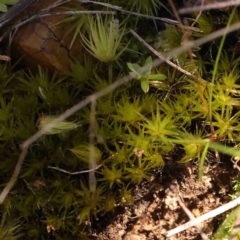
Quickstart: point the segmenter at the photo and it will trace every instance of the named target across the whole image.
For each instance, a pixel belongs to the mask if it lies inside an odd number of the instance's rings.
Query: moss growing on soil
[[[18,181],[1,206],[0,214],[2,218],[0,239],[51,239],[57,236],[66,236],[70,239],[84,239],[88,226],[100,218],[104,220],[104,214],[114,211],[116,207],[123,207],[134,202],[134,188],[144,181],[148,181],[167,164],[174,151],[178,158],[173,164],[178,164],[194,161],[203,165],[202,159],[206,159],[208,144],[215,141],[225,144],[229,143],[233,146],[240,144],[239,80],[238,57],[230,56],[227,48],[223,49],[213,85],[211,82],[218,42],[211,43],[211,51],[199,48],[190,56],[186,53],[174,57],[173,62],[184,69],[197,76],[198,80],[185,75],[167,64],[163,64],[156,68],[148,65],[148,72],[141,72],[140,67],[151,63],[149,56],[155,57],[127,32],[136,22],[143,38],[162,52],[170,50],[181,44],[185,32],[174,26],[167,25],[157,34],[156,26],[149,21],[149,29],[143,31],[140,26],[145,24],[145,20],[130,15],[126,20],[120,15],[112,18],[101,16],[89,19],[89,24],[86,28],[86,35],[82,36],[87,50],[96,58],[96,62],[86,60],[81,66],[78,62],[72,63],[72,72],[51,75],[40,67],[37,74],[26,71],[13,72],[2,64],[0,68],[0,131],[1,151],[0,177],[2,185],[9,181],[20,152],[19,144],[52,121],[64,111],[88,96],[103,89],[130,72],[135,79],[122,85],[110,93],[100,98],[93,104],[74,114],[68,119],[59,123],[37,140],[31,144],[20,174]],[[156,1],[136,1],[130,10],[157,16],[161,4]],[[209,14],[202,14],[198,22],[203,34],[217,28]],[[114,5],[129,9],[128,1],[114,1]],[[95,171],[82,173],[77,172],[88,170],[90,162]],[[192,40],[202,35],[190,33]],[[104,7],[92,4],[91,8],[104,9]],[[224,13],[226,19],[230,16],[231,10]],[[155,37],[150,35],[155,31]],[[211,108],[211,118],[208,112]]]

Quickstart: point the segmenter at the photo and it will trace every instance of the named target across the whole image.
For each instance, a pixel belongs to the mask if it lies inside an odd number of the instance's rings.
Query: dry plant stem
[[[190,219],[190,220],[194,220],[195,218],[193,214],[191,212],[185,205],[179,195],[178,193],[177,197],[177,201],[178,199],[179,204],[182,208],[186,214],[187,214]],[[206,234],[204,233],[200,224],[198,224],[194,226],[197,228],[197,229],[203,240],[208,240],[208,238]]]
[[[176,8],[175,5],[172,0],[168,0],[169,3],[171,7],[174,14],[174,15],[180,24],[183,25],[178,13]]]
[[[228,7],[232,6],[236,6],[240,4],[240,0],[228,0],[224,2],[218,2],[211,4],[207,4],[202,6],[196,6],[185,8],[180,9],[179,12],[181,14],[192,13],[190,12],[204,11],[212,9],[219,9]]]
[[[60,11],[62,12],[57,12],[43,13],[36,16],[39,17],[44,17],[60,15],[75,15],[92,14],[99,14],[112,15],[116,14],[115,12],[111,11]]]
[[[131,15],[135,15],[137,16],[146,18],[155,20],[159,20],[166,23],[179,26],[186,29],[197,32],[202,32],[201,30],[195,27],[185,26],[179,23],[178,21],[166,18],[164,18],[156,17],[145,14],[143,14],[135,12],[125,10],[118,6],[112,5],[107,3],[103,3],[94,1],[86,0],[78,0],[79,2],[84,3],[91,3],[100,5],[108,7],[115,10],[120,11],[123,13],[126,13]]]
[[[14,171],[10,180],[6,185],[0,195],[0,204],[2,204],[7,196],[10,190],[12,189],[16,182],[18,177],[21,170],[22,165],[25,158],[27,154],[28,148],[24,149],[23,149],[20,155],[16,165]]]
[[[14,5],[5,13],[0,17],[0,28],[7,24],[10,21],[24,10],[35,2],[37,1],[35,0],[20,0],[19,2]]]
[[[75,172],[70,172],[60,168],[56,167],[48,166],[48,168],[56,170],[70,175],[77,175],[92,172],[90,171],[95,171],[101,167],[102,165],[103,164],[99,165],[94,168],[88,170],[84,170]]]
[[[196,18],[195,17],[194,21],[191,25],[191,27],[194,27],[195,23],[197,23],[198,20],[202,14],[202,9],[198,14]],[[204,4],[204,0],[201,0],[201,8]],[[185,37],[186,36],[183,36],[183,40]]]
[[[198,20],[202,14],[202,10],[200,10],[197,16],[194,21],[191,25],[192,27],[196,24],[194,23],[197,23]],[[201,0],[201,9],[202,7],[203,5],[204,7],[204,0]]]
[[[39,13],[18,23],[11,27],[0,37],[0,42],[12,31],[19,28],[20,27],[34,20],[38,19],[42,17],[46,17],[56,15],[75,15],[92,14],[102,14],[111,15],[115,14],[115,12],[105,11],[67,11],[52,13],[48,13],[44,10]],[[1,24],[0,26],[1,28]]]
[[[45,11],[50,11],[52,9],[64,4],[71,2],[73,0],[68,0],[62,1],[64,0],[58,0],[58,1],[46,8]]]
[[[135,37],[142,43],[153,53],[162,60],[167,63],[174,68],[188,76],[194,78],[194,79],[196,78],[195,75],[192,74],[185,70],[173,63],[157,51],[139,36],[134,30],[130,29],[130,31],[133,35]]]
[[[188,41],[188,31],[185,31],[187,30],[183,28],[184,25],[183,24],[175,6],[175,5],[172,0],[168,0],[175,16],[181,25],[180,26],[180,27],[183,31],[184,35],[183,33],[183,41]],[[191,49],[189,49],[188,52],[188,54],[195,69],[195,65],[194,63],[192,55],[193,56]],[[199,79],[197,77],[197,75],[195,79]]]
[[[91,3],[100,5],[114,9],[118,10],[122,10],[122,7],[121,7],[107,3],[98,2],[89,0],[78,0],[78,2],[83,3]]]
[[[164,101],[167,99],[171,91],[175,86],[179,84],[184,83],[184,81],[181,81],[177,82],[172,85],[171,85],[164,98]]]
[[[206,112],[209,117],[209,109],[207,101],[201,89],[201,85],[199,79],[198,73],[196,71],[195,79],[198,85],[198,90],[199,94],[204,106]],[[181,20],[178,14],[177,9],[176,9],[174,4],[172,0],[169,0],[169,2],[175,15],[175,16],[181,24]],[[191,49],[189,49],[188,52],[189,57],[194,68],[195,68],[195,64],[193,59],[193,55]],[[182,29],[184,33],[183,36],[183,41],[188,41],[188,33],[183,27]],[[211,129],[211,133],[214,134],[214,129],[212,125],[212,124],[210,125]],[[205,0],[201,0],[201,4],[203,4],[203,1]],[[200,12],[200,15],[198,13],[198,17],[202,14]]]
[[[234,226],[231,233],[231,238],[230,236],[229,240],[238,240],[238,237],[236,235],[239,233],[240,229],[240,215],[239,213],[235,221]]]
[[[17,162],[14,172],[10,180],[7,184],[3,190],[0,195],[0,205],[4,201],[7,195],[12,188],[20,172],[22,164],[24,160],[31,142],[32,143],[42,136],[43,136],[45,132],[50,130],[58,123],[66,119],[70,116],[84,107],[93,101],[109,93],[118,87],[131,80],[132,78],[130,74],[129,74],[117,80],[112,84],[108,86],[104,89],[87,97],[83,100],[77,104],[67,110],[63,113],[56,119],[37,132],[29,138],[22,143],[20,147],[21,147],[22,151]],[[196,46],[199,46],[205,43],[213,40],[223,35],[240,29],[240,23],[236,23],[227,28],[221,29],[202,38],[195,41],[191,41],[187,42],[182,46],[171,51],[167,53],[167,57],[170,58],[177,54],[180,54]],[[165,61],[161,59],[156,59],[151,66],[156,67]],[[145,66],[141,69],[143,74],[147,69],[148,71],[148,66]]]
[[[91,103],[90,121],[89,136],[90,149],[89,160],[89,170],[96,168],[97,164],[95,160],[95,152],[94,145],[96,134],[96,118],[95,120],[96,114],[96,100],[93,100]],[[94,171],[90,171],[89,174],[89,188],[91,192],[95,192],[97,183],[96,177]]]
[[[1,42],[3,38],[15,29],[20,27],[30,22],[39,18],[44,17],[56,15],[65,15],[86,14],[112,14],[110,15],[116,14],[115,12],[107,11],[69,11],[53,13],[49,13],[50,10],[64,3],[70,2],[71,1],[67,1],[63,2],[60,2],[47,8],[42,10],[33,16],[27,19],[22,21],[14,26],[9,28],[9,30],[5,32],[3,36],[0,38],[0,42]],[[87,1],[83,0],[78,2],[87,3],[93,3],[106,6],[107,7],[126,13],[156,20],[159,20],[169,24],[176,25],[187,30],[189,30],[197,32],[202,32],[201,30],[195,27],[187,26],[185,26],[174,20],[169,19],[165,18],[161,18],[133,12],[120,9],[122,8],[120,7],[109,4],[91,1]],[[0,26],[1,28],[1,23]]]
[[[170,237],[185,230],[189,228],[197,225],[201,223],[202,222],[214,217],[231,209],[239,205],[240,203],[240,197],[237,197],[237,198],[228,203],[209,212],[203,215],[188,222],[174,229],[173,229],[168,232],[167,237]]]
[[[175,6],[175,5],[172,0],[168,0],[169,3],[176,18],[179,22],[181,24],[180,27],[183,31],[183,35],[182,39],[183,41],[188,40],[188,31],[185,31],[187,30],[183,28],[184,25],[183,24],[180,17],[179,16],[178,12]],[[193,56],[191,49],[189,49],[188,52],[188,54],[191,60],[194,67],[195,67],[195,63],[194,65],[192,54]]]
[[[11,55],[11,49],[12,43],[16,33],[17,33],[18,29],[17,27],[14,31],[10,32],[9,37],[7,50],[7,54],[10,55]],[[13,68],[21,61],[24,56],[23,56],[19,58],[13,66]]]
[[[187,51],[192,48],[202,45],[205,43],[212,41],[224,35],[238,30],[239,28],[240,30],[240,22],[236,22],[238,23],[233,24],[227,28],[226,27],[218,30],[202,38],[192,41],[183,42],[182,46],[179,47],[165,54],[166,55],[165,58],[171,58],[175,55],[178,55]],[[159,64],[163,62],[161,60],[157,60],[153,62],[153,67],[155,67],[159,65]]]
[[[6,61],[10,61],[12,59],[8,56],[4,55],[0,55],[0,60]]]

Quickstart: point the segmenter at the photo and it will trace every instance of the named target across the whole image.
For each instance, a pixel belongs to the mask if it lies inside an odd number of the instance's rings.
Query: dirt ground
[[[238,171],[234,169],[232,162],[228,159],[222,159],[219,163],[215,161],[206,163],[203,176],[202,181],[197,181],[198,172],[198,168],[197,164],[191,163],[187,165],[171,164],[164,167],[162,171],[156,171],[152,178],[152,182],[143,182],[135,191],[135,201],[134,205],[128,206],[123,209],[116,209],[115,212],[99,220],[90,228],[89,239],[109,240],[149,240],[158,239],[162,240],[167,239],[175,240],[176,239],[181,240],[202,239],[200,235],[195,227],[190,228],[174,236],[167,238],[166,235],[168,231],[176,227],[189,221],[188,217],[178,202],[179,197],[185,205],[192,213],[196,217],[208,212],[230,201],[231,199],[229,194],[233,193],[231,182],[237,175]],[[207,221],[201,224],[202,229],[209,237],[215,232],[224,219],[224,214]]]

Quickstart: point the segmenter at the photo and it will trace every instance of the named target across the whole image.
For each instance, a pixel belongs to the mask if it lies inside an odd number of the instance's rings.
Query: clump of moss
[[[154,69],[151,65],[153,56],[149,57],[149,51],[145,54],[131,53],[136,55],[128,59],[129,53],[125,47],[121,48],[125,27],[118,36],[114,35],[110,19],[91,19],[92,32],[88,40],[84,38],[86,46],[99,61],[95,66],[86,60],[83,64],[73,63],[71,73],[64,75],[51,75],[40,68],[37,74],[23,72],[13,73],[7,71],[6,67],[0,65],[0,89],[1,93],[0,104],[0,128],[1,152],[0,178],[3,183],[8,181],[15,165],[19,152],[18,144],[53,120],[61,113],[87,96],[106,87],[120,76],[131,73],[135,79],[121,86],[114,91],[97,100],[94,116],[94,128],[92,128],[91,121],[93,114],[91,107],[86,107],[58,125],[32,144],[26,157],[18,182],[1,207],[1,213],[9,222],[17,218],[21,223],[18,230],[25,238],[38,239],[47,239],[52,235],[68,235],[68,237],[82,237],[87,226],[101,216],[117,207],[132,204],[134,200],[133,188],[143,181],[148,181],[154,174],[156,169],[162,169],[165,164],[165,159],[175,148],[182,148],[184,153],[177,163],[192,161],[201,162],[206,155],[206,148],[213,140],[213,132],[209,131],[209,126],[213,127],[215,139],[225,142],[229,141],[239,145],[240,117],[238,110],[240,89],[237,66],[238,59],[229,59],[226,54],[222,54],[214,86],[205,80],[195,81],[166,65]],[[179,45],[182,32],[176,28],[168,26],[165,32],[161,32],[161,49],[171,49],[176,42],[167,41],[174,34]],[[201,72],[201,76],[212,76],[204,64],[199,63],[193,72]],[[90,173],[97,181],[92,189],[88,170],[90,160],[96,164],[96,169]],[[176,56],[176,62],[187,69],[192,62],[185,53],[182,61]],[[104,50],[109,40],[114,45],[112,55]],[[210,119],[208,109],[202,101],[211,102],[212,119]],[[141,74],[139,68],[150,63],[149,69]],[[102,47],[100,52],[93,52],[98,50],[98,46]],[[207,64],[214,65],[210,59]],[[138,62],[132,62],[138,56]],[[104,32],[111,35],[103,35]],[[89,134],[92,138],[89,142]]]

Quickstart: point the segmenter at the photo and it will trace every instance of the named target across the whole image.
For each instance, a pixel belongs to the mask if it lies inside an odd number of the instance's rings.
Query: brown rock
[[[70,26],[71,25],[67,23],[61,24],[57,24],[61,21],[67,17],[62,15],[63,16],[53,16],[41,18],[28,23],[19,29],[15,35],[13,41],[13,48],[14,56],[18,56],[18,58],[22,58],[22,61],[30,68],[36,68],[40,65],[46,68],[51,71],[57,70],[58,71],[64,72],[69,70],[71,62],[76,58],[80,63],[83,59],[82,55],[87,54],[82,45],[80,38],[75,41],[76,44],[70,50],[71,36],[64,37],[66,33]],[[50,0],[48,1],[38,1],[29,8],[23,13],[24,16],[35,11],[46,8],[54,2],[54,0]],[[55,9],[54,11],[59,11],[59,9]]]

